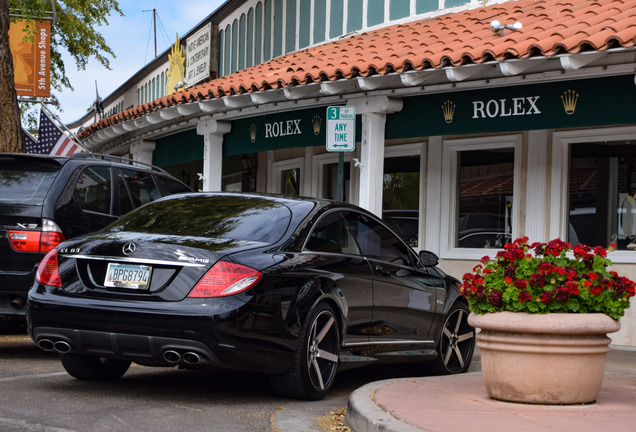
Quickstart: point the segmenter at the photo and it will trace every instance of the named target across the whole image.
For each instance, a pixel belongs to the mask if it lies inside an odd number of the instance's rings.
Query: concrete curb
[[[347,411],[346,422],[349,427],[355,431],[374,432],[422,432],[422,430],[399,420],[384,410],[376,404],[373,397],[375,392],[380,388],[397,380],[384,380],[367,384],[352,392],[349,398]]]

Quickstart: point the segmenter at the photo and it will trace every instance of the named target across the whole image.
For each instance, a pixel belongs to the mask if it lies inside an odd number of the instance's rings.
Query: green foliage
[[[607,269],[611,264],[605,248],[598,246],[594,248],[584,245],[574,247],[558,239],[545,243],[535,243],[528,246],[528,239],[524,237],[504,246],[504,250],[497,253],[496,259],[491,261],[488,256],[483,257],[480,264],[473,269],[473,273],[464,274],[461,292],[468,302],[471,310],[479,314],[502,311],[537,313],[584,313],[601,312],[617,320],[624,315],[624,310],[629,307],[631,298],[635,295],[636,283]],[[610,251],[614,249],[612,244]]]

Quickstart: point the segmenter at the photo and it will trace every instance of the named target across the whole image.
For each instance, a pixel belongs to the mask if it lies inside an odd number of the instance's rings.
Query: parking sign
[[[351,106],[331,106],[327,108],[327,127],[326,134],[327,138],[326,147],[327,151],[351,152],[355,150],[355,107]]]

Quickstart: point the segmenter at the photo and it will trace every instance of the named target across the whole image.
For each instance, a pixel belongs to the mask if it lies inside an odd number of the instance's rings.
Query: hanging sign
[[[25,37],[27,25],[26,20],[17,20],[9,25],[9,39],[14,68],[14,80],[17,96],[50,97],[50,21],[44,21],[40,22],[32,21],[29,28],[33,30],[32,37]]]

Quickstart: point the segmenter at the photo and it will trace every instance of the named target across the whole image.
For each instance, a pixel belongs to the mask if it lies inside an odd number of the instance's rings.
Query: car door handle
[[[382,276],[387,277],[391,276],[390,275],[390,272],[385,270],[384,269],[382,266],[378,265],[375,266],[375,271],[379,272]]]

